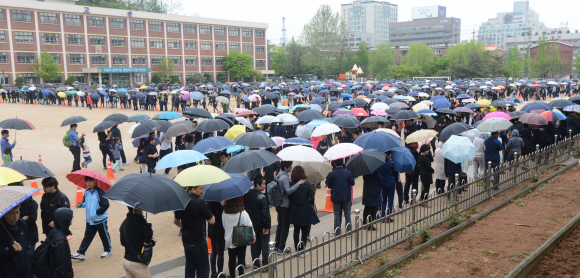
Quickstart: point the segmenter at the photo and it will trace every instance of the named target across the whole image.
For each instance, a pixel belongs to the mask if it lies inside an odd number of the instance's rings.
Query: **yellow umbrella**
[[[429,106],[423,103],[419,103],[415,105],[412,108],[413,111],[417,112],[424,109],[429,109]]]
[[[146,86],[142,86],[138,89],[142,90],[148,87]]]
[[[481,99],[477,101],[476,100],[476,104],[490,105],[491,103],[492,102],[486,99]]]
[[[514,87],[518,87],[514,84],[509,84],[509,86]]]
[[[405,141],[409,144],[415,142],[421,142],[437,136],[437,132],[435,130],[423,129],[424,130],[419,130],[414,132],[407,137]]]
[[[66,93],[62,92],[59,92],[57,95],[61,98],[66,98]]]
[[[20,182],[26,179],[26,176],[10,168],[0,166],[0,186],[6,185],[18,182]]]
[[[217,183],[231,178],[228,174],[219,168],[214,166],[206,165],[196,165],[198,166],[191,167],[179,173],[173,180],[183,187],[191,187],[210,184]]]
[[[240,135],[246,133],[246,126],[244,125],[235,125],[229,129],[224,136],[229,139],[233,140],[239,136]]]

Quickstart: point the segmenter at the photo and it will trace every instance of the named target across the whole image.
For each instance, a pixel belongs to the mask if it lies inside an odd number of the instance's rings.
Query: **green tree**
[[[392,71],[393,77],[399,79],[406,78],[410,78],[414,76],[423,76],[424,74],[420,66],[416,65],[412,66],[410,66],[406,64],[401,64],[399,65],[394,67]]]
[[[62,77],[62,74],[60,66],[48,52],[43,51],[33,67],[33,69],[37,76],[49,82],[60,80],[58,79]]]
[[[193,74],[187,77],[186,80],[187,83],[194,83],[192,84],[199,83],[206,83],[206,79],[204,75],[200,73],[193,73]]]
[[[573,65],[574,73],[578,75],[579,73],[580,75],[580,51],[577,51],[574,55]]]
[[[561,75],[567,73],[569,73],[569,65],[565,63],[561,57],[560,53],[559,46],[554,40],[551,44],[551,50],[550,52],[549,59],[550,77],[554,77],[557,75]]]
[[[424,73],[429,70],[429,64],[434,60],[434,56],[433,51],[428,45],[422,43],[414,42],[409,48],[406,55],[403,60],[404,64],[410,67],[414,67],[416,65],[420,67]]]
[[[217,78],[218,82],[227,82],[227,74],[223,72],[218,72],[217,74]]]
[[[74,76],[70,76],[69,79],[68,77],[64,83],[65,85],[69,85],[69,86],[73,85],[75,81],[77,81],[76,77]]]
[[[346,58],[344,62],[342,64],[340,71],[342,73],[349,72],[357,62],[357,58],[352,51],[348,51],[345,56],[346,56]]]
[[[151,82],[152,83],[158,84],[163,82],[163,81],[159,74],[156,73],[152,75]]]
[[[523,67],[523,59],[519,57],[521,56],[520,52],[517,48],[513,47],[508,50],[507,57],[506,65],[504,69],[505,75],[506,77],[510,78],[518,78],[522,77]]]
[[[223,65],[225,69],[229,72],[230,76],[235,80],[242,80],[245,78],[253,78],[257,71],[253,67],[253,59],[250,55],[243,53],[239,51],[232,51],[229,55],[225,56]]]
[[[550,58],[548,52],[548,44],[546,40],[545,34],[543,34],[538,41],[537,51],[537,55],[535,59],[532,59],[531,66],[534,76],[542,78],[545,78],[548,74],[550,70]]]
[[[285,50],[281,48],[279,48],[272,57],[271,70],[272,68],[275,72],[275,76],[286,76],[289,74],[288,69],[288,63],[286,55]]]
[[[169,79],[168,79],[171,84],[177,83],[181,83],[181,82],[178,76],[174,75],[169,76]]]
[[[369,62],[369,55],[367,51],[367,44],[364,40],[359,43],[357,53],[357,63],[358,67],[362,67],[363,71],[368,70]]]
[[[14,80],[14,86],[20,88],[22,88],[22,86],[26,85],[26,80],[27,82],[26,78],[22,77],[19,77]]]
[[[293,37],[286,45],[286,50],[287,72],[290,74],[302,74],[302,58],[304,55],[305,50],[301,43]]]
[[[157,66],[157,71],[159,75],[162,79],[163,81],[167,81],[170,80],[171,76],[173,76],[174,68],[174,64],[172,59],[170,59],[166,56],[162,57]]]
[[[213,81],[213,78],[211,73],[205,72],[207,73],[203,73],[204,78],[205,76],[206,82],[210,82]]]
[[[394,65],[395,58],[394,53],[391,42],[383,42],[378,45],[377,50],[370,54],[369,74],[370,73],[378,79],[384,79],[391,76]]]

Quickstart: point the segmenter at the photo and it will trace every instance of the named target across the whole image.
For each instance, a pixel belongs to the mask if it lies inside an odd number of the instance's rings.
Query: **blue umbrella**
[[[416,92],[411,92],[406,95],[410,96],[414,96],[412,97],[417,96],[420,95]]]
[[[227,173],[231,178],[226,180],[219,183],[210,184],[205,186],[204,191],[202,197],[203,200],[208,201],[220,202],[242,196],[252,188],[253,184],[246,177],[241,174],[237,174]]]
[[[156,164],[155,170],[159,170],[167,168],[176,167],[187,164],[202,161],[209,158],[197,151],[193,150],[179,150],[166,155]]]
[[[434,110],[426,109],[421,109],[423,110],[419,110],[417,113],[421,115],[421,114],[426,115],[437,116],[436,112],[432,111]]]
[[[566,120],[568,118],[565,115],[558,110],[553,108],[552,113],[553,120],[560,121]]]
[[[321,95],[323,93],[330,93],[330,91],[326,89],[324,89],[320,91]]]
[[[462,136],[452,135],[443,145],[443,157],[455,163],[461,163],[472,159],[476,148],[468,137]]]
[[[123,88],[119,89],[118,88],[117,92],[123,92],[127,93],[127,89]]]
[[[380,152],[385,152],[392,149],[397,148],[401,146],[401,139],[391,134],[385,132],[379,131],[373,131],[368,133],[365,133],[355,140],[353,143],[361,147],[366,150],[370,149],[374,149]]]
[[[242,101],[246,102],[250,102],[250,101],[248,97],[244,95],[245,96],[241,96]]]
[[[311,101],[310,100],[310,104],[320,104],[326,101],[323,97],[317,97]]]
[[[433,101],[433,102],[439,99],[446,99],[445,97],[441,95],[438,95],[433,97],[429,100],[432,101]]]
[[[218,118],[226,118],[235,119],[235,116],[230,114],[221,114],[215,117]]]
[[[135,97],[140,100],[144,100],[146,98],[144,94],[140,92],[139,92],[135,94]]]
[[[183,116],[180,113],[172,111],[169,112],[165,112],[159,115],[159,119],[164,120],[178,119],[179,118]]]
[[[226,85],[224,85],[223,84],[222,89],[229,90],[230,90],[230,86]]]
[[[98,93],[91,93],[90,96],[92,99],[98,99],[100,98],[100,94]]]
[[[45,90],[42,90],[42,94],[45,96],[49,96],[51,92],[51,91],[47,89],[43,89]]]
[[[230,147],[235,146],[235,142],[230,139],[222,136],[218,136],[216,137],[212,137],[204,139],[195,144],[193,150],[197,151],[203,154],[215,152],[223,150]]]
[[[35,192],[39,191],[39,189],[27,187],[19,186],[8,186],[0,188],[0,218],[5,214],[11,210],[16,206],[32,196]]]
[[[436,109],[447,108],[451,107],[451,103],[446,99],[442,98],[444,99],[436,99],[431,106]]]
[[[352,96],[350,94],[344,93],[340,95],[342,96],[340,97],[347,98],[352,98]]]
[[[194,99],[199,101],[203,99],[203,97],[204,97],[202,93],[198,91],[195,91],[191,93],[190,96],[191,99]]]
[[[467,94],[461,94],[457,96],[456,99],[465,99],[463,98],[467,99],[472,97]]]
[[[309,140],[299,137],[291,137],[293,138],[289,138],[284,141],[283,144],[294,145],[298,145],[313,146],[313,143]]]
[[[307,125],[306,123],[306,127],[312,128],[312,129],[317,127],[323,124],[326,124],[331,122],[328,120],[321,119],[317,119],[317,120],[310,121]]]
[[[246,150],[250,149],[248,147],[237,145],[230,147],[226,149],[226,153],[238,152],[239,151],[244,149]]]
[[[506,101],[517,103],[523,104],[523,101],[517,98],[511,98]]]
[[[392,154],[392,158],[394,165],[395,170],[401,173],[408,173],[413,171],[416,164],[416,161],[414,157],[411,153],[408,148],[404,147],[399,147],[391,150]]]

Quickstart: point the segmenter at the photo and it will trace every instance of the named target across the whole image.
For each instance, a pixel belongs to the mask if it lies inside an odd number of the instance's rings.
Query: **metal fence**
[[[491,162],[487,165],[487,170],[474,178],[461,183],[458,175],[455,177],[456,183],[445,187],[445,192],[433,192],[422,201],[417,202],[416,190],[413,190],[413,203],[405,204],[400,208],[396,205],[393,213],[387,216],[393,219],[381,218],[378,213],[375,221],[368,221],[364,225],[359,210],[355,210],[354,228],[337,236],[333,233],[327,231],[319,238],[313,235],[308,243],[299,243],[305,246],[304,250],[290,254],[278,255],[274,250],[274,242],[270,242],[270,252],[268,264],[243,274],[237,277],[332,277],[342,270],[351,266],[390,247],[414,236],[417,231],[424,227],[430,227],[444,220],[451,214],[460,212],[490,198],[502,191],[512,187],[520,182],[535,176],[553,166],[572,157],[578,150],[578,143],[580,136],[566,138],[541,150],[539,145],[535,146],[538,151],[525,156],[516,156],[512,161],[504,163],[492,169]],[[236,274],[245,267],[239,265]],[[223,271],[218,277],[227,277]],[[377,227],[371,231],[370,227]]]

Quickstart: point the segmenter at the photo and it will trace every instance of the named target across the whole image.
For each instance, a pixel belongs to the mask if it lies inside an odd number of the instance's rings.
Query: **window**
[[[168,59],[172,61],[174,65],[181,65],[181,56],[168,56]]]
[[[125,37],[111,37],[111,42],[112,46],[117,47],[124,47],[126,46]]]
[[[212,65],[212,57],[202,57],[202,59],[201,57],[202,65]]]
[[[20,76],[18,77],[22,77],[26,79],[26,83],[29,84],[36,84],[37,82],[37,77],[35,73],[22,73],[18,75]]]
[[[3,9],[0,9],[0,20],[4,20],[4,16]]]
[[[153,48],[163,48],[163,39],[150,39],[150,47]]]
[[[82,84],[85,83],[86,79],[85,81],[85,74],[81,73],[71,73],[70,76],[74,76],[77,80],[78,82]]]
[[[15,42],[20,43],[34,43],[33,34],[32,32],[15,32]]]
[[[441,54],[441,49],[434,49],[434,54]]]
[[[263,46],[256,46],[256,53],[264,53],[265,51],[265,47]]]
[[[263,38],[264,36],[264,30],[256,30],[255,33],[256,37],[258,37]]]
[[[135,48],[144,48],[145,46],[145,38],[131,38],[131,46]]]
[[[242,35],[245,37],[251,37],[252,35],[252,29],[244,28],[242,30]]]
[[[103,36],[99,36],[91,35],[90,38],[90,45],[105,45],[105,37]]]
[[[229,45],[230,47],[230,51],[238,51],[240,50],[239,45],[239,43],[232,43],[232,41]]]
[[[0,42],[4,42],[6,41],[5,36],[5,32],[4,30],[0,30]]]
[[[31,11],[19,10],[13,10],[13,20],[16,21],[31,22]]]
[[[60,54],[58,53],[49,53],[53,58],[55,62],[59,64],[61,63],[60,58]]]
[[[3,73],[5,74],[0,74],[0,84],[6,85],[10,83],[9,80],[9,74],[7,73]]]
[[[123,29],[124,27],[124,19],[120,18],[110,18],[110,27],[113,28]]]
[[[126,65],[127,63],[127,56],[125,55],[112,55],[113,61],[113,65]]]
[[[57,14],[55,13],[40,12],[40,21],[41,23],[50,24],[57,24]]]
[[[133,55],[132,58],[132,64],[135,65],[146,65],[146,56],[144,55]]]
[[[252,44],[250,43],[243,43],[243,51],[246,52],[252,52]]]
[[[204,50],[209,50],[213,49],[211,47],[211,41],[201,41],[200,44],[201,49]]]
[[[185,59],[185,64],[188,65],[197,65],[197,57],[193,56],[186,56]]]
[[[226,43],[224,42],[216,42],[216,50],[226,50]]]
[[[216,57],[215,59],[216,65],[220,66],[223,65],[224,59],[224,57]]]
[[[168,48],[173,49],[179,49],[180,47],[180,40],[174,39],[169,39],[167,40],[168,44]]]
[[[161,59],[162,59],[162,56],[151,56],[151,64],[153,65],[157,65],[159,64]]]
[[[55,33],[43,33],[41,34],[42,38],[42,43],[45,44],[58,44],[59,42],[59,34]]]
[[[180,27],[179,23],[168,23],[166,24],[167,26],[167,31],[170,32],[180,32]]]
[[[259,68],[264,68],[265,66],[265,60],[256,60],[256,67]]]
[[[157,21],[150,21],[149,24],[149,30],[152,31],[163,31],[162,28],[162,23]]]
[[[225,35],[225,27],[216,26],[214,29],[215,36],[216,35]]]
[[[31,64],[35,62],[35,55],[34,53],[24,52],[17,52],[17,62],[20,64]]]
[[[194,24],[184,24],[184,33],[188,33],[195,34],[196,32],[196,25]]]
[[[102,17],[93,16],[89,16],[89,26],[92,27],[104,27],[104,18]]]
[[[8,63],[8,59],[7,52],[0,52],[0,64],[4,64]]]
[[[200,34],[211,34],[211,26],[205,25],[201,25],[200,28]]]
[[[229,30],[229,36],[239,36],[239,28],[234,28],[230,27]]]
[[[100,54],[91,54],[91,64],[96,65],[105,65],[107,64],[106,59],[106,55]]]
[[[194,40],[186,40],[184,41],[185,49],[196,49],[196,41]]]
[[[84,54],[68,54],[69,58],[69,64],[84,64]]]
[[[78,15],[65,14],[65,24],[71,26],[80,26],[81,24],[81,17],[82,16]]]
[[[67,38],[67,44],[70,45],[81,45],[83,44],[83,40],[82,35],[67,34],[66,36]]]
[[[144,21],[142,20],[137,20],[131,19],[130,22],[130,29],[133,30],[144,30]]]

